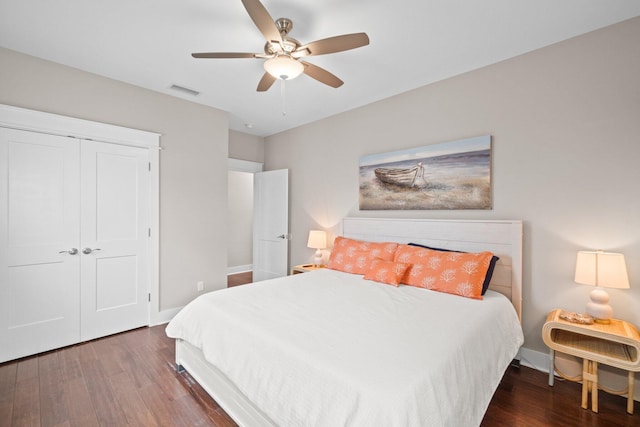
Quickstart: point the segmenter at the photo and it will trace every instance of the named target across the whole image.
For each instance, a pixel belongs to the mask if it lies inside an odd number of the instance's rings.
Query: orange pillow
[[[328,265],[329,268],[355,274],[366,274],[370,267],[373,259],[378,258],[389,261],[393,260],[398,243],[384,242],[371,242],[361,241],[338,236],[334,241],[334,245],[330,257]]]
[[[393,285],[397,287],[405,273],[410,266],[409,264],[384,260],[377,258],[372,261],[371,266],[367,273],[365,274],[364,279],[371,280],[387,284]]]
[[[395,261],[412,264],[403,277],[401,283],[476,299],[482,299],[482,286],[493,255],[491,252],[472,253],[450,252],[443,252],[417,247],[405,245],[400,245],[395,256]]]

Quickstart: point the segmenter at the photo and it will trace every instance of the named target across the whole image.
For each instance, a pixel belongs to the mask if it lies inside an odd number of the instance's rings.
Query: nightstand
[[[592,393],[592,411],[598,412],[598,362],[628,371],[628,389],[614,394],[621,394],[628,393],[627,413],[633,414],[634,372],[640,371],[640,333],[635,326],[622,320],[612,319],[610,324],[605,325],[596,323],[589,325],[569,322],[559,318],[562,310],[556,309],[549,313],[542,330],[542,336],[545,343],[550,349],[549,385],[553,386],[553,376],[555,361],[555,351],[583,358],[582,387],[582,407],[588,409],[588,394]]]
[[[294,266],[291,270],[291,275],[309,272],[315,270],[325,268],[325,266],[315,266],[312,264],[305,264],[303,265],[298,265]]]

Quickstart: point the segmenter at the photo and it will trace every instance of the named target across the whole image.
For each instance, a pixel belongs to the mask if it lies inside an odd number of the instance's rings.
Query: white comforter
[[[224,373],[259,408],[279,426],[475,426],[479,424],[504,371],[523,342],[522,331],[511,303],[502,295],[489,291],[481,301],[405,286],[395,287],[364,280],[362,276],[325,269],[213,292],[201,296],[188,305],[171,321],[166,330],[170,337],[183,339],[201,350],[208,361]]]

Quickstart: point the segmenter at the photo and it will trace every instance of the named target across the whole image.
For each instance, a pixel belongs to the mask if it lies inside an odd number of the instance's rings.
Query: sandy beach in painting
[[[457,153],[431,157],[415,158],[410,160],[361,166],[359,172],[360,194],[360,209],[365,210],[455,209],[491,209],[490,158],[490,149],[476,151]],[[375,168],[410,168],[416,166],[418,162],[422,162],[424,169],[424,178],[417,178],[414,187],[409,188],[382,182],[375,175]]]

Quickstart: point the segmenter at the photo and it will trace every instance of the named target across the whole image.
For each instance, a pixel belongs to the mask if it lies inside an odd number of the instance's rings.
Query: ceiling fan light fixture
[[[267,72],[277,79],[286,80],[290,80],[299,76],[304,70],[303,64],[287,55],[280,55],[265,61],[264,66],[265,71]]]

